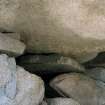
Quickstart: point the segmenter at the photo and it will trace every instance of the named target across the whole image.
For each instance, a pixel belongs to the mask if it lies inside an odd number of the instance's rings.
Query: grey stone
[[[74,100],[70,98],[50,98],[52,99],[47,99],[48,105],[81,105],[79,103]]]
[[[39,105],[48,105],[46,101],[41,101],[43,102]]]
[[[43,100],[44,94],[44,86],[43,82],[40,77],[37,76],[29,73],[24,70],[24,69],[18,66],[16,67],[15,59],[13,58],[9,58],[8,56],[4,55],[0,55],[0,105],[39,105],[39,103]]]
[[[69,57],[65,57],[57,54],[51,54],[49,55],[28,55],[22,56],[18,59],[19,65],[23,66],[26,70],[37,73],[42,73],[43,75],[44,71],[46,73],[62,73],[74,71],[77,72],[84,72],[85,70],[85,68],[76,61],[73,59]]]
[[[39,103],[41,103],[43,99],[44,95],[44,84],[41,78],[33,74],[31,74],[27,72],[22,68],[21,67],[17,67],[17,88],[18,92],[15,98],[15,100],[17,103],[16,105],[20,104],[23,105],[39,105]]]
[[[105,82],[105,68],[101,68],[97,67],[98,68],[88,69],[86,70],[86,74],[91,77],[97,80],[99,80]]]
[[[88,68],[96,68],[97,67],[102,68],[100,67],[105,68],[105,52],[102,52],[100,53],[96,56],[97,57],[92,60],[85,63],[84,64],[85,67]]]
[[[5,34],[0,34],[0,53],[4,53],[9,55],[12,56],[18,56],[24,53],[25,48],[25,44],[21,42],[18,40],[12,38],[8,36],[3,35]]]
[[[89,60],[94,58],[97,54],[98,52],[105,51],[105,30],[104,28],[105,24],[104,20],[105,16],[105,6],[104,8],[105,1],[103,0],[73,0],[23,0],[0,0],[0,30],[6,30],[10,32],[15,31],[21,33],[22,37],[22,39],[27,45],[27,51],[33,53],[58,53],[73,57],[74,58],[80,62],[85,62]]]
[[[89,77],[85,75],[77,73],[72,73],[70,74],[64,74],[57,77],[53,80],[52,80],[50,84],[51,86],[52,87],[63,96],[70,97],[77,101],[82,105],[103,105],[103,102],[105,105],[105,84],[101,82],[101,83],[97,81],[96,81]]]

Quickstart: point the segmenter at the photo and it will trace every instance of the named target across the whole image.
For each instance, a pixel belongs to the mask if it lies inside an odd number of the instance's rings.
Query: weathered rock
[[[73,59],[68,57],[66,57],[59,55],[55,54],[52,54],[48,55],[29,55],[21,56],[18,60],[19,65],[23,66],[25,69],[35,73],[42,73],[43,75],[44,71],[46,73],[55,73],[53,74],[62,73],[74,71],[77,72],[84,72],[85,70],[85,68]]]
[[[100,105],[105,105],[105,83],[101,81],[97,80],[96,82],[98,87],[101,89],[99,90],[101,94],[99,94],[99,99],[100,99],[98,103]]]
[[[33,75],[33,74],[31,75],[22,68],[18,67],[17,70],[17,86],[18,92],[16,96],[15,100],[17,103],[17,105],[20,103],[23,105],[39,105],[39,103],[41,103],[43,99],[44,95],[44,84],[42,80],[37,76]],[[21,100],[22,98],[22,102]]]
[[[105,68],[105,52],[102,52],[100,53],[96,56],[97,57],[92,60],[85,63],[84,64],[85,67],[91,69],[89,68],[101,67]]]
[[[8,36],[4,36],[6,35],[0,33],[0,53],[4,53],[9,55],[12,56],[18,56],[24,53],[25,47],[25,45],[21,42],[18,40],[12,38]]]
[[[51,86],[61,94],[64,96],[70,97],[74,99],[80,103],[82,105],[104,105],[105,103],[105,88],[102,84],[101,86],[99,85],[100,83],[82,74],[76,73],[70,73],[72,74],[67,74],[61,75],[57,77],[51,82]]]
[[[105,68],[100,68],[99,67],[95,68],[86,70],[86,74],[91,77],[97,80],[99,80],[105,82]]]
[[[80,104],[72,99],[68,98],[52,98],[47,100],[48,104],[49,105],[80,105]]]
[[[15,39],[20,40],[20,34],[18,33],[4,33],[3,32],[4,36],[8,36]],[[1,32],[1,34],[2,34],[2,33]]]
[[[104,7],[105,1],[103,0],[77,0],[47,0],[0,0],[0,29],[1,31],[6,30],[10,32],[14,31],[18,32],[22,34],[22,39],[27,45],[27,51],[29,52],[36,53],[59,53],[70,56],[74,57],[76,59],[81,62],[85,62],[93,58],[97,55],[98,52],[105,51],[105,28],[104,30],[105,23],[105,19],[104,21],[105,15],[105,5]]]
[[[0,105],[39,105],[39,103],[43,100],[44,94],[44,88],[42,80],[37,76],[31,74],[27,72],[22,68],[20,67],[16,67],[15,59],[13,58],[9,58],[8,56],[4,55],[0,55]]]
[[[48,105],[46,101],[41,101],[43,102],[39,105]]]

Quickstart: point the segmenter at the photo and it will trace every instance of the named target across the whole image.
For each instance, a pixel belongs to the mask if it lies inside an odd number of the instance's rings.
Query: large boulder
[[[9,58],[8,56],[4,55],[0,55],[0,105],[39,105],[39,103],[43,100],[44,94],[44,86],[43,82],[38,76],[31,74],[27,72],[22,68],[20,67],[16,67],[16,64],[14,58]]]
[[[59,53],[74,57],[76,59],[81,62],[85,62],[93,58],[97,55],[97,52],[100,52],[105,50],[105,28],[104,30],[105,22],[105,6],[104,8],[105,1],[103,0],[73,0],[22,0],[0,0],[0,31],[4,31],[11,32],[13,31],[20,32],[22,36],[22,40],[27,44],[27,51],[29,52],[36,53],[34,52],[41,53]]]
[[[104,105],[105,103],[105,83],[98,81],[96,81],[89,77],[85,75],[77,73],[72,73],[68,74],[64,74],[57,77],[53,80],[52,81],[50,85],[58,92],[63,96],[72,98],[79,102],[80,104],[81,105]]]

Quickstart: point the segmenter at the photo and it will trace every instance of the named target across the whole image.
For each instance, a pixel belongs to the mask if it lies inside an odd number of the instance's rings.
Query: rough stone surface
[[[43,82],[38,76],[34,75],[31,74],[27,72],[22,68],[18,66],[17,68],[16,65],[14,58],[9,58],[8,56],[4,55],[0,55],[0,105],[39,105],[39,103],[43,100],[44,94],[44,89]]]
[[[20,40],[20,34],[18,33],[4,33],[3,32],[4,36],[8,36],[15,39]],[[1,34],[2,34],[2,33],[1,32]]]
[[[25,69],[35,73],[45,73],[43,72],[48,73],[56,73],[54,74],[59,73],[64,73],[73,71],[78,72],[84,72],[85,70],[85,68],[76,61],[73,59],[69,57],[65,57],[60,55],[55,54],[52,54],[48,55],[27,55],[19,57],[18,61],[19,65],[23,66]]]
[[[43,102],[39,105],[48,105],[46,101],[41,101]]]
[[[92,60],[85,63],[84,64],[85,67],[91,69],[89,68],[93,68],[100,67],[98,68],[102,67],[105,68],[105,52],[102,52],[100,53]]]
[[[105,68],[100,68],[99,67],[95,68],[86,70],[86,74],[91,77],[97,80],[99,80],[105,82]]]
[[[23,43],[18,40],[12,38],[8,36],[4,36],[6,35],[0,33],[0,53],[4,53],[9,55],[12,56],[18,56],[24,53],[25,47],[24,43]]]
[[[80,104],[72,99],[68,98],[52,98],[47,100],[48,104],[49,105],[80,105]]]
[[[32,74],[33,75],[31,75],[22,68],[18,67],[17,70],[17,86],[18,92],[16,96],[16,99],[15,99],[17,103],[17,105],[20,103],[20,104],[25,105],[39,105],[39,103],[41,103],[43,99],[44,95],[44,84],[42,80],[37,76]]]
[[[105,103],[105,84],[101,82],[101,83],[90,78],[85,75],[77,73],[72,73],[70,74],[64,74],[57,77],[52,81],[50,85],[61,94],[64,96],[73,98],[74,99],[80,103],[82,105],[104,105]]]
[[[0,0],[0,29],[1,31],[5,30],[11,32],[13,31],[20,32],[22,36],[22,40],[27,44],[27,51],[29,52],[48,53],[59,53],[74,57],[76,59],[81,62],[85,62],[93,58],[97,55],[97,52],[104,51],[105,51],[105,28],[104,30],[105,22],[105,6],[104,8],[105,1],[103,0],[52,0],[21,0]]]

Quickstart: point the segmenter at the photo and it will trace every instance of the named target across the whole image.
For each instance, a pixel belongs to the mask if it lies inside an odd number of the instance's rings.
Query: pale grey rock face
[[[25,48],[25,44],[21,42],[18,40],[12,38],[8,36],[5,36],[5,34],[1,34],[0,32],[0,53],[4,53],[9,55],[12,56],[18,56],[24,53]]]
[[[85,75],[77,73],[72,73],[70,74],[64,74],[57,77],[53,80],[52,81],[50,85],[62,95],[65,96],[70,97],[74,99],[80,103],[82,105],[103,105],[104,102],[105,104],[105,85],[104,87],[103,83],[98,82]]]
[[[83,66],[73,59],[69,57],[65,57],[57,54],[43,55],[33,55],[29,54],[31,55],[25,55],[20,57],[18,60],[19,65],[20,65],[25,68],[25,69],[30,71],[31,72],[37,73],[41,73],[43,74],[44,72],[49,73],[55,73],[53,74],[60,73],[64,73],[73,71],[76,72],[85,72],[85,68]]]
[[[104,28],[105,24],[104,20],[105,16],[105,6],[104,8],[105,1],[103,0],[73,0],[23,0],[0,0],[0,28],[1,32],[3,30],[20,32],[22,36],[22,40],[27,44],[27,50],[28,52],[47,53],[59,53],[70,56],[74,57],[76,59],[81,62],[85,62],[93,58],[97,55],[98,52],[105,51],[105,30]]]
[[[0,55],[0,105],[39,105],[39,103],[43,100],[44,94],[44,86],[43,82],[38,76],[31,74],[27,72],[22,68],[20,67],[16,67],[15,59],[13,58],[9,58],[8,56],[4,55]]]
[[[105,82],[105,68],[101,68],[100,66],[100,68],[98,67],[96,68],[86,70],[86,74],[91,77],[97,80],[99,80]]]
[[[72,99],[68,98],[52,98],[47,100],[48,104],[49,105],[81,105],[79,103]]]
[[[32,74],[31,75],[22,68],[21,67],[17,67],[17,86],[18,92],[16,96],[15,100],[17,103],[17,105],[19,104],[22,105],[39,105],[39,103],[41,103],[43,99],[44,95],[44,84],[40,77],[37,76]]]

